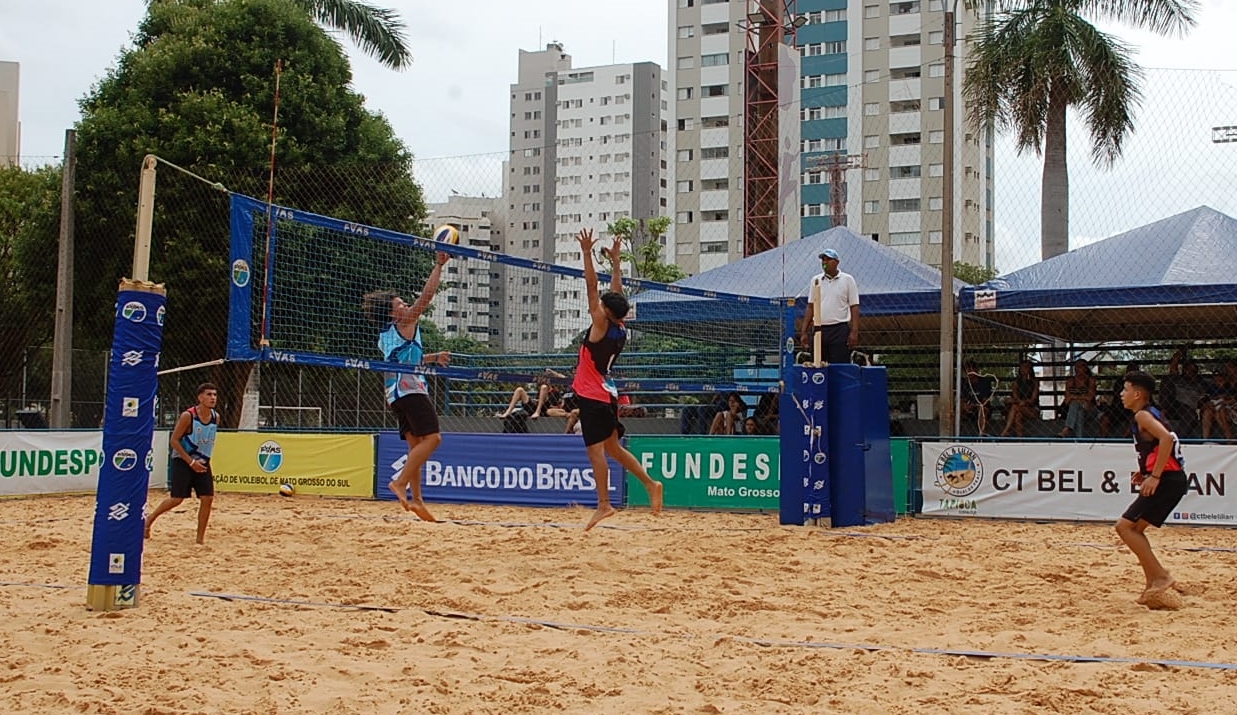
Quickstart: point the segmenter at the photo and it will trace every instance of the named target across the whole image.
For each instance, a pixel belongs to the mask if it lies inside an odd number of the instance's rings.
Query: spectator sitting
[[[1201,425],[1203,411],[1210,408],[1209,394],[1211,389],[1206,380],[1201,377],[1198,365],[1187,357],[1184,350],[1178,350],[1171,359],[1168,374],[1162,382],[1161,397],[1166,417],[1181,437],[1196,435]]]
[[[1210,439],[1215,424],[1219,425],[1227,440],[1234,440],[1233,426],[1237,418],[1237,361],[1229,360],[1225,365],[1222,372],[1216,375],[1209,401],[1202,414],[1202,430],[1204,439]]]
[[[738,392],[731,392],[726,397],[727,409],[715,416],[709,431],[709,435],[730,435],[743,434],[743,428],[747,407],[741,396]]]
[[[569,390],[563,394],[563,400],[562,407],[566,412],[566,423],[565,434],[579,434],[581,430],[579,424],[579,408],[574,391]]]
[[[779,395],[775,393],[766,393],[760,397],[753,416],[757,424],[758,434],[773,435],[779,434]]]
[[[645,407],[633,404],[632,398],[627,395],[620,395],[618,398],[618,417],[642,418],[647,416],[647,410]]]
[[[530,399],[528,392],[524,386],[518,386],[514,390],[506,410],[495,415],[500,419],[505,419],[518,409],[523,409],[528,415],[530,419],[536,419],[544,414],[557,417],[565,417],[568,411],[562,408],[562,393],[550,383],[550,378],[566,379],[566,376],[546,367],[546,374],[535,377],[533,385],[539,394],[536,401]]]
[[[708,404],[693,404],[683,406],[680,411],[680,434],[707,434],[715,416],[720,412],[724,411],[726,406],[726,399],[724,394],[718,393],[713,393],[712,401]]]
[[[1036,419],[1039,415],[1039,382],[1035,374],[1031,360],[1023,358],[1019,363],[1017,374],[1011,386],[1011,395],[1005,400],[1007,414],[1004,428],[1001,434],[1002,437],[1010,436],[1011,430],[1021,437],[1025,436],[1025,421]]]
[[[757,436],[763,434],[760,430],[756,417],[747,417],[744,421],[744,435],[749,436]]]
[[[978,371],[977,363],[972,359],[967,359],[964,364],[966,379],[962,384],[962,395],[961,414],[963,418],[973,417],[976,423],[979,436],[985,436],[990,409],[989,403],[995,390],[995,377],[988,375],[981,375]]]
[[[1125,382],[1125,376],[1131,372],[1141,372],[1140,364],[1134,360],[1127,364],[1125,369],[1114,378],[1109,396],[1102,409],[1100,419],[1100,432],[1103,437],[1110,436],[1110,430],[1116,430],[1113,436],[1128,436],[1134,415],[1122,405],[1121,395]]]
[[[1065,398],[1060,408],[1065,411],[1065,427],[1058,436],[1063,437],[1071,437],[1082,438],[1085,419],[1087,415],[1095,406],[1095,397],[1097,386],[1096,378],[1091,372],[1088,362],[1080,357],[1074,364],[1074,373],[1067,381],[1065,387]]]

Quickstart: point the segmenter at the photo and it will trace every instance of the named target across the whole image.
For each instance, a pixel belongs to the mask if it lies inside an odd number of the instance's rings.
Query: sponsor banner
[[[1130,478],[1136,470],[1136,454],[1131,444],[1106,443],[993,444],[995,443],[921,443],[922,513],[936,515],[1075,520],[1115,522],[1137,495]],[[1187,444],[1183,446],[1189,489],[1168,522],[1217,525],[1237,525],[1237,485],[1227,484],[1227,474],[1237,475],[1237,452],[1227,445]]]
[[[425,501],[555,507],[575,505],[596,506],[596,483],[581,438],[576,435],[446,433],[440,446],[426,463],[422,471],[423,496]],[[383,500],[396,500],[388,485],[404,466],[409,447],[396,433],[381,433],[378,437],[377,458],[378,466],[373,485],[376,496]],[[618,508],[624,504],[623,469],[610,459],[610,502]]]
[[[780,502],[779,441],[778,437],[752,437],[632,436],[629,441],[629,449],[654,478],[664,483],[664,503],[666,507],[725,509],[778,510]],[[632,506],[648,505],[648,495],[638,479],[628,474],[628,504]]]
[[[18,431],[0,430],[0,497],[49,494],[96,492],[103,455],[101,431]],[[155,431],[151,445],[153,460],[149,487],[154,488],[166,487],[167,451],[169,431]]]
[[[219,432],[210,462],[217,492],[232,492],[277,494],[281,484],[291,484],[298,495],[313,495],[355,497],[372,497],[373,467],[373,436],[365,434],[300,434],[237,432]]]

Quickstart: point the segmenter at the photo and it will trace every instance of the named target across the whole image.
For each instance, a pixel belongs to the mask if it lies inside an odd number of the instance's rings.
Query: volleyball
[[[282,483],[279,488],[279,492],[281,496],[289,497],[293,495],[295,492],[294,486],[288,483]]]
[[[453,245],[458,245],[460,238],[459,232],[454,226],[447,224],[436,228],[433,236],[435,241],[443,243],[449,243]]]

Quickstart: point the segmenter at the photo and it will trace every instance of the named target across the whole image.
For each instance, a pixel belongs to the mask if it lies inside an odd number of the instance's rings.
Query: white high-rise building
[[[443,273],[441,293],[435,298],[433,312],[430,317],[446,337],[469,337],[481,343],[493,344],[500,328],[497,323],[501,315],[502,297],[494,286],[494,268],[480,261],[456,258],[448,262]],[[504,200],[500,197],[479,197],[451,195],[446,202],[427,204],[429,222],[431,226],[450,224],[460,231],[460,244],[487,251],[501,243],[504,224]]]
[[[20,164],[20,132],[19,113],[20,65],[15,62],[0,61],[0,166],[14,166]]]
[[[801,25],[794,33],[801,60],[797,102],[800,124],[800,236],[812,235],[833,226],[832,187],[825,163],[830,155],[849,157],[852,168],[845,170],[845,225],[928,264],[940,265],[942,233],[944,109],[943,14],[938,0],[797,0],[793,7]],[[739,2],[720,0],[670,0],[669,50],[674,192],[671,197],[678,264],[692,274],[743,258],[744,61],[747,42],[748,13],[764,6],[782,11],[785,1]],[[963,41],[975,22],[974,13],[959,13],[955,63],[954,258],[977,265],[992,267],[991,132],[973,130],[965,122],[960,93],[967,43]]]
[[[603,233],[605,225],[621,217],[644,219],[667,214],[666,105],[661,68],[653,62],[572,68],[570,56],[555,42],[542,51],[520,52],[519,82],[511,87],[511,148],[503,182],[508,212],[504,252],[560,265],[583,265],[575,235],[584,226]],[[554,281],[549,274],[520,275],[508,270],[504,276],[506,295],[502,349],[506,352],[548,352],[568,345],[589,320],[577,281]]]

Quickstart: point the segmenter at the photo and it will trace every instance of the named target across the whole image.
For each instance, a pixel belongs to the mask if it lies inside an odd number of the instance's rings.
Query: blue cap
[[[830,248],[825,250],[819,254],[819,258],[823,260],[827,258],[829,259],[840,260],[840,257],[836,250]]]

